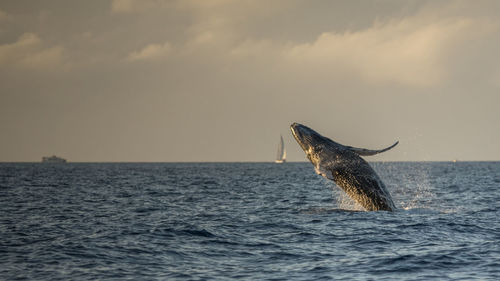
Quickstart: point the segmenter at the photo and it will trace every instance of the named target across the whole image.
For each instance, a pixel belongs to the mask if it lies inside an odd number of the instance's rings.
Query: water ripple
[[[309,163],[289,163],[282,165],[259,163],[85,164],[50,165],[30,164],[0,164],[0,280],[121,280],[125,279],[170,280],[250,279],[261,280],[500,280],[500,236],[498,180],[500,176],[500,163],[372,163],[386,184],[400,209],[395,212],[364,212],[332,183],[316,175]]]

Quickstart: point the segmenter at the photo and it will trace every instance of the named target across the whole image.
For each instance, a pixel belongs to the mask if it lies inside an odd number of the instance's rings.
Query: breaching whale
[[[292,123],[291,130],[293,135],[306,154],[308,158],[314,166],[317,173],[328,179],[332,180],[354,200],[369,211],[375,211],[379,210],[394,211],[396,208],[389,193],[384,184],[369,164],[359,156],[365,156],[374,155],[389,150],[398,144],[398,142],[389,147],[379,150],[372,150],[347,146],[335,142],[328,138],[321,135],[308,127],[297,123]]]

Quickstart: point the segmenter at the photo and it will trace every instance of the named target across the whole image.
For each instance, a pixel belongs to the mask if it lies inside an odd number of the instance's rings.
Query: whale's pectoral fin
[[[352,151],[356,153],[361,156],[369,156],[378,154],[389,150],[396,146],[399,142],[398,140],[397,142],[390,146],[386,148],[379,150],[371,150],[363,148],[358,148],[347,146],[345,147]]]

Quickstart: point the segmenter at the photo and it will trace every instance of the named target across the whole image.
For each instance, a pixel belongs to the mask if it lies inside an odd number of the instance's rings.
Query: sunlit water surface
[[[460,162],[456,163],[371,163],[386,184],[399,210],[395,212],[364,212],[331,182],[316,175],[310,163],[288,163],[284,164],[252,163],[67,164],[63,165],[23,164],[0,164],[0,280],[169,280],[246,279],[271,280],[500,280],[500,162]]]

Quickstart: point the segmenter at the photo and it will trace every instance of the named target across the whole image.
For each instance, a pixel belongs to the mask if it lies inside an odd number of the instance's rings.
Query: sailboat
[[[282,163],[286,162],[286,150],[284,146],[284,143],[283,138],[280,134],[280,141],[278,146],[277,157],[275,161],[275,163]]]

